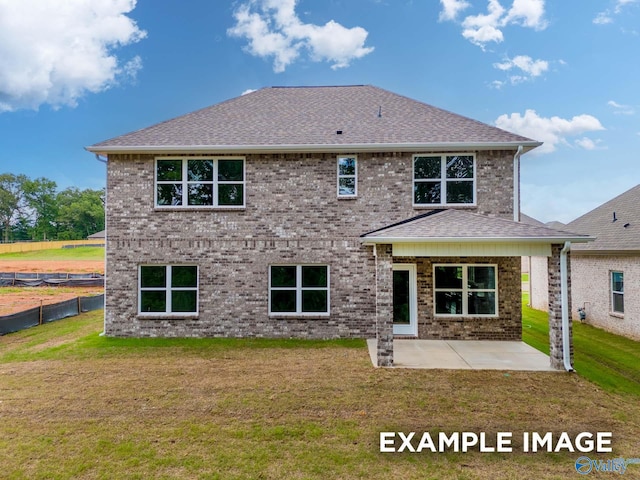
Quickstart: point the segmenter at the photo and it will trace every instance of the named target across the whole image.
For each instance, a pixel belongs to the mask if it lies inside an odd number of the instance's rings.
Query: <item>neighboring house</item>
[[[548,258],[545,256],[527,256],[522,258],[522,264],[523,272],[527,272],[529,275],[528,289],[529,287],[529,306],[535,309],[542,310],[549,310],[548,293]],[[521,213],[521,222],[538,226],[545,226],[560,231],[568,231],[566,225],[558,221],[543,223],[532,217]]]
[[[103,231],[100,231],[88,236],[87,239],[90,240],[103,240],[106,238],[105,235],[105,230],[101,230]]]
[[[90,152],[108,156],[106,221],[107,225],[105,334],[112,336],[226,336],[230,337],[377,338],[379,366],[392,365],[394,338],[521,340],[520,256],[549,256],[552,275],[550,321],[552,366],[562,366],[560,278],[561,249],[565,241],[586,241],[585,237],[519,223],[519,157],[540,143],[372,86],[266,88],[87,148]]]
[[[578,308],[584,309],[586,322],[616,333],[640,339],[640,184],[568,224],[567,229],[597,237],[593,243],[573,246],[572,251],[572,307],[574,318],[579,318]]]

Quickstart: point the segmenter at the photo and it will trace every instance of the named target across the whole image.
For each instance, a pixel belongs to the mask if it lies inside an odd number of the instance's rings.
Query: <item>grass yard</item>
[[[379,453],[380,431],[513,432],[515,452],[522,432],[614,432],[612,453],[591,456],[598,459],[639,457],[640,405],[635,395],[610,393],[573,373],[373,369],[363,341],[325,341],[210,339],[113,339],[97,336],[102,327],[102,310],[5,336],[0,338],[0,476],[13,479],[122,478],[291,479],[436,479],[578,478],[574,465],[580,453]],[[630,465],[626,477],[640,476],[640,465]]]
[[[640,397],[640,343],[622,336],[612,334],[601,329],[575,321],[573,321],[574,367],[578,373],[606,390],[616,393],[628,393]],[[523,303],[523,340],[539,350],[549,354],[548,319],[548,313],[526,307],[525,299]]]
[[[25,260],[34,261],[38,260],[55,261],[74,260],[97,261],[103,261],[105,253],[104,247],[78,247],[72,248],[30,251],[32,252],[10,253],[0,254],[0,261],[5,260]]]

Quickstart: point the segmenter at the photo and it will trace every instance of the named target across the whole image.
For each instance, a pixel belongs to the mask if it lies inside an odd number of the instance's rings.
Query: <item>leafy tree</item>
[[[13,238],[12,231],[12,227],[19,217],[24,211],[24,200],[23,185],[29,179],[24,175],[17,175],[6,173],[0,175],[0,222],[3,232],[3,241],[8,242]]]
[[[57,223],[58,207],[56,201],[56,190],[57,186],[55,182],[42,177],[34,180],[26,180],[23,185],[23,189],[25,202],[30,211],[31,226],[29,230],[31,239],[36,240],[46,240],[55,238],[57,233]]]
[[[57,217],[58,225],[58,238],[63,240],[72,239],[81,239],[86,237],[91,234],[104,229],[104,190],[90,190],[92,189],[80,190],[75,187],[70,187],[60,192],[56,197],[56,201],[58,208],[58,213]]]

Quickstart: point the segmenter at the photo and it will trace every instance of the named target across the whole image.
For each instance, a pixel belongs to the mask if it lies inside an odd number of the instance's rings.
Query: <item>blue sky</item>
[[[640,0],[438,0],[189,0],[65,0],[0,0],[0,171],[54,179],[59,187],[102,188],[105,184],[105,168],[84,147],[242,94],[248,90],[277,85],[328,85],[371,84],[545,142],[544,146],[522,157],[522,211],[543,221],[559,220],[567,222],[639,183],[640,107]]]

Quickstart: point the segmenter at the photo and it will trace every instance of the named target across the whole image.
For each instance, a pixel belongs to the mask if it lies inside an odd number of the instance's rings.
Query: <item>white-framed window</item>
[[[339,198],[352,198],[357,196],[357,156],[337,156],[337,194]]]
[[[463,265],[445,264],[434,265],[434,304],[435,314],[439,316],[471,316],[475,317],[488,316],[497,316],[498,308],[497,266],[484,264]]]
[[[233,157],[158,157],[155,161],[155,208],[245,208],[245,158]]]
[[[269,269],[269,315],[328,315],[330,311],[329,278],[329,266],[325,265],[271,265]]]
[[[619,271],[611,271],[611,306],[612,312],[620,314],[624,314],[624,273]]]
[[[476,159],[474,154],[468,153],[461,154],[421,154],[413,156],[413,206],[469,205],[476,205]]]
[[[139,303],[138,312],[142,315],[148,314],[159,315],[196,315],[198,311],[198,298],[199,282],[198,267],[194,265],[139,265]]]

